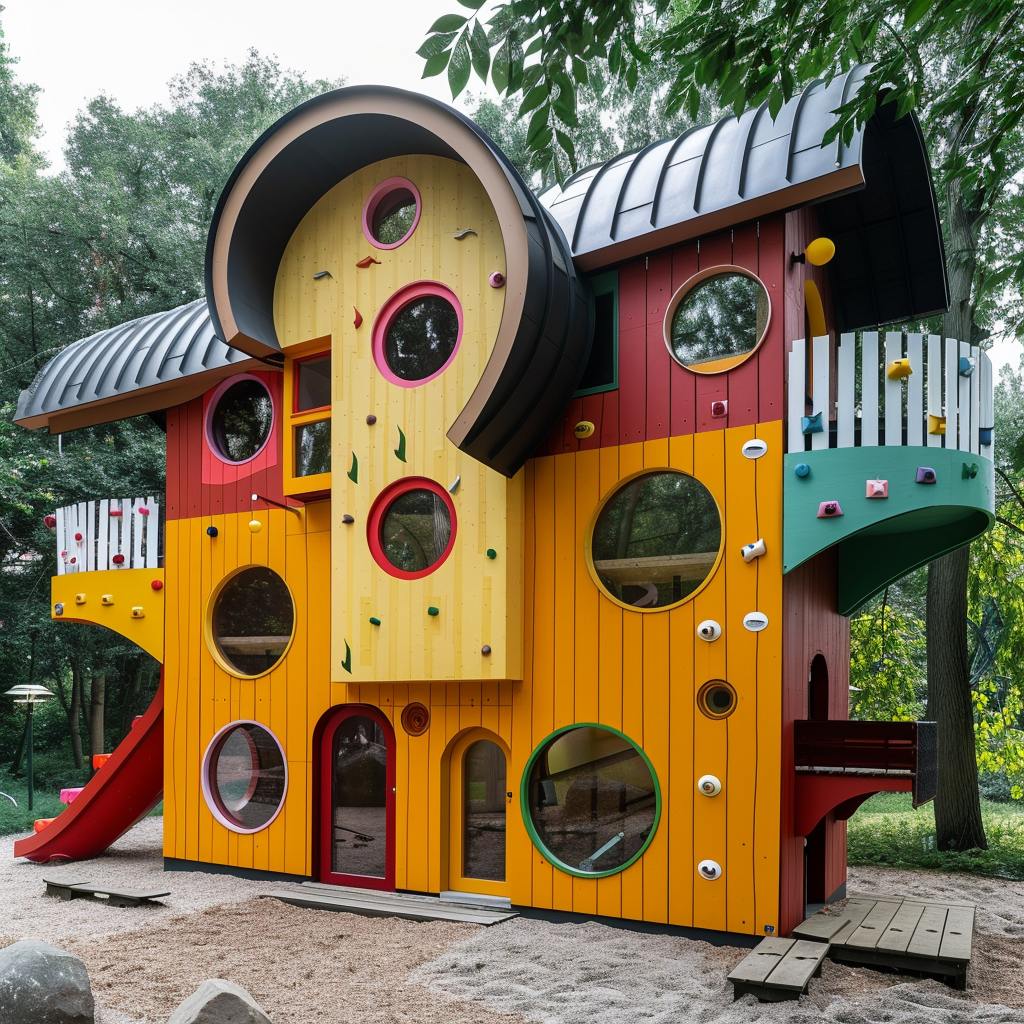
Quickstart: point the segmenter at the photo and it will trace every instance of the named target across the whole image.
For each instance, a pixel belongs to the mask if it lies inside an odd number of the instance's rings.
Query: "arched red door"
[[[332,884],[387,890],[395,889],[394,825],[395,817],[395,737],[391,724],[379,709],[368,705],[345,705],[335,710],[326,722],[322,735],[320,761],[320,881]]]

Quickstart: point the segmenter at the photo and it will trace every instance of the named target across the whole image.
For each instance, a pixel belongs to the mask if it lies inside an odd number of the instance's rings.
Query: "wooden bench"
[[[769,1002],[797,999],[806,992],[811,978],[820,975],[821,965],[829,949],[828,943],[770,937],[764,939],[728,976],[728,981],[733,984],[734,1000],[746,994],[755,995],[760,1002]]]
[[[122,907],[134,907],[153,904],[158,900],[169,895],[170,891],[153,891],[117,890],[84,882],[60,882],[43,879],[46,885],[46,894],[66,900],[83,898],[106,902],[109,906]]]

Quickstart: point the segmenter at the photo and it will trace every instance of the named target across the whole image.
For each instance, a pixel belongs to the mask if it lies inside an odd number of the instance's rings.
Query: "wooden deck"
[[[972,904],[926,902],[892,896],[851,896],[839,911],[815,913],[792,931],[793,937],[830,943],[828,957],[838,962],[876,966],[936,978],[962,990],[966,988],[966,973],[970,961],[975,908]]]
[[[277,889],[264,894],[292,905],[314,909],[323,909],[369,916],[399,917],[410,920],[426,921],[439,920],[462,922],[490,926],[517,916],[514,911],[453,902],[429,896],[364,889],[306,882]]]
[[[828,944],[823,942],[767,937],[728,975],[728,980],[733,986],[735,1000],[746,994],[753,994],[760,1002],[772,1002],[797,999],[807,992],[809,981],[820,974],[821,964],[829,950]]]

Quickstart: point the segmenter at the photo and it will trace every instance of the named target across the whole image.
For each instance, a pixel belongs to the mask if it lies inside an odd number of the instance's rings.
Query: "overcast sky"
[[[308,79],[345,77],[349,84],[383,84],[420,91],[452,103],[445,76],[421,80],[422,60],[415,55],[431,23],[441,14],[463,10],[454,0],[138,0],[3,0],[2,24],[12,55],[21,60],[15,71],[20,80],[40,85],[39,111],[45,133],[39,145],[58,169],[67,125],[90,98],[104,92],[128,111],[168,100],[167,82],[194,62],[242,63],[249,48],[277,57],[284,68],[303,72]],[[997,367],[1008,361],[1019,364],[1020,343],[1002,340],[991,353]],[[481,92],[484,86],[474,75],[468,88]]]

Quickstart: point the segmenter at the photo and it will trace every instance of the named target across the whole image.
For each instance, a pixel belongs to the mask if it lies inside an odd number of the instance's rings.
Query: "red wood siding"
[[[788,259],[785,245],[786,223],[783,216],[751,222],[619,266],[619,389],[572,400],[536,455],[552,455],[773,421],[783,418],[785,329],[792,300],[786,295]],[[730,372],[712,375],[694,373],[678,364],[670,355],[664,341],[664,316],[673,295],[694,274],[714,265],[738,265],[758,275],[771,295],[772,313],[767,336],[756,354]],[[572,430],[581,419],[595,423],[593,436],[578,441]],[[711,402],[728,400],[728,417],[711,418]],[[799,284],[800,320],[803,316],[802,277]]]
[[[826,661],[829,677],[829,719],[848,719],[850,646],[848,618],[837,613],[838,562],[836,550],[828,550],[783,577],[783,608],[784,620],[782,701],[782,804],[780,882],[780,933],[786,936],[804,917],[804,840],[793,835],[795,784],[793,753],[793,721],[808,718],[808,684],[811,662],[819,652]],[[846,823],[835,821],[831,812],[826,820],[824,889],[826,894],[832,894],[846,880]]]
[[[282,490],[282,468],[280,462],[282,417],[281,412],[282,373],[270,371],[256,371],[251,375],[258,377],[269,388],[275,411],[272,440],[251,462],[238,466],[223,463],[211,451],[206,438],[205,425],[206,408],[212,391],[201,397],[167,411],[167,466],[165,515],[167,519],[181,519],[242,511],[251,508],[267,508],[263,502],[252,504],[251,494],[256,493],[283,503],[298,504],[294,498],[285,499]]]

